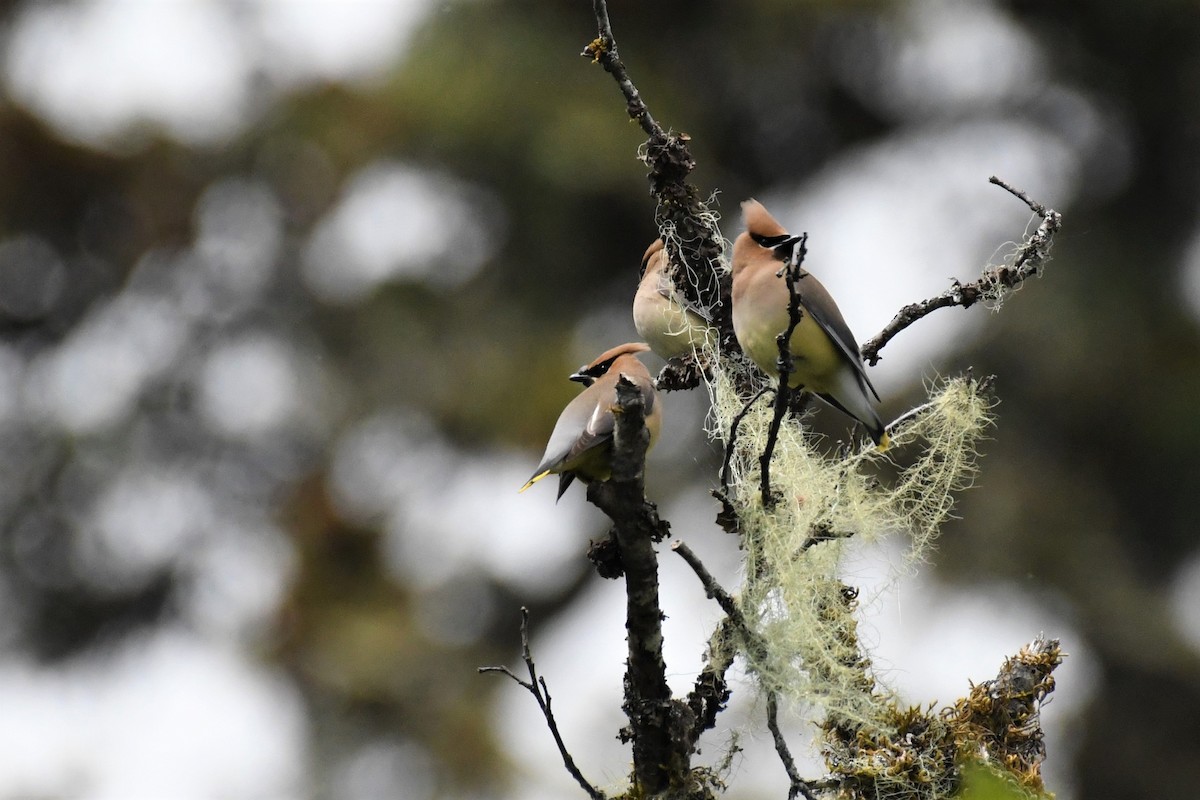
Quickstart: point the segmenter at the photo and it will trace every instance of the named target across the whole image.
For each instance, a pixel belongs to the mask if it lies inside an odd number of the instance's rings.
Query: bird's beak
[[[780,258],[785,261],[790,261],[794,256],[794,249],[797,243],[801,241],[802,236],[790,236],[781,243],[777,245],[773,248]]]
[[[594,382],[594,378],[590,375],[584,372],[582,368],[580,370],[570,375],[569,380],[580,383],[587,386]]]

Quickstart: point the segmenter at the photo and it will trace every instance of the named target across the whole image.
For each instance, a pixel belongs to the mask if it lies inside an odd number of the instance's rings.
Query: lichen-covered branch
[[[635,784],[642,792],[655,795],[688,771],[690,751],[674,732],[691,727],[687,706],[673,702],[666,678],[661,621],[663,616],[659,599],[658,564],[653,544],[667,536],[670,527],[658,517],[657,510],[644,496],[644,464],[649,435],[644,423],[644,403],[638,387],[622,375],[617,384],[611,480],[590,484],[587,498],[611,518],[626,582],[626,617],[628,656],[623,707],[629,720],[627,737],[632,742]]]
[[[873,366],[880,360],[880,352],[887,343],[904,329],[938,309],[954,306],[968,308],[981,300],[998,300],[1007,292],[1017,287],[1028,277],[1038,274],[1048,260],[1053,238],[1062,226],[1062,215],[1029,198],[1027,194],[992,175],[988,182],[1001,187],[1020,199],[1042,218],[1041,224],[1017,249],[1011,263],[988,268],[976,281],[966,284],[955,281],[950,288],[938,296],[903,307],[881,332],[866,342],[861,349],[863,359]]]
[[[1043,791],[1040,766],[1045,754],[1039,709],[1055,686],[1052,674],[1064,658],[1058,640],[1038,638],[1004,663],[995,679],[974,686],[968,696],[938,713],[923,708],[892,709],[890,725],[867,729],[827,719],[825,757],[842,796],[848,800],[882,800],[899,796],[929,798],[952,796],[961,784],[965,767],[979,761],[1017,779],[1025,790]]]
[[[985,753],[988,759],[1002,765],[1020,778],[1025,787],[1040,791],[1043,787],[1040,766],[1046,755],[1040,716],[1040,708],[1055,686],[1053,671],[1061,664],[1064,657],[1058,640],[1039,637],[1006,660],[995,679],[973,686],[969,695],[946,712],[947,719],[955,731],[964,751]]]
[[[672,542],[672,549],[683,558],[700,580],[708,597],[715,600],[727,616],[719,626],[718,635],[724,627],[737,634],[742,640],[746,649],[760,659],[764,657],[768,647],[759,634],[750,627],[735,600],[716,580],[695,553],[683,541]],[[801,778],[778,723],[778,701],[775,692],[767,692],[767,724],[779,756],[790,781],[789,800],[801,794],[808,800],[815,800],[811,783]]]
[[[670,134],[654,119],[619,55],[605,0],[592,0],[598,29],[598,36],[584,48],[583,55],[591,58],[613,76],[625,98],[627,112],[648,136],[642,151],[642,159],[648,168],[652,194],[656,200],[656,222],[666,246],[669,261],[668,272],[676,287],[689,302],[709,311],[725,350],[739,351],[732,327],[729,295],[731,277],[721,266],[723,241],[716,224],[716,217],[708,208],[699,190],[686,180],[697,165],[688,146],[690,138],[686,133]],[[697,381],[685,388],[695,388]]]
[[[734,660],[740,636],[731,620],[727,616],[718,624],[709,641],[708,649],[705,655],[705,666],[697,676],[692,690],[688,695],[686,702],[694,717],[692,728],[687,732],[688,740],[693,747],[703,733],[715,727],[718,714],[724,710],[732,693],[726,681],[726,675]]]

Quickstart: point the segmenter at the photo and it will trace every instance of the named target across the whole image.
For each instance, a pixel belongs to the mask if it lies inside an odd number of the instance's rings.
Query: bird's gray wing
[[[798,284],[801,306],[830,337],[838,347],[844,357],[854,368],[878,402],[880,397],[867,374],[858,345],[854,336],[827,290],[815,277],[808,273],[802,273]]]

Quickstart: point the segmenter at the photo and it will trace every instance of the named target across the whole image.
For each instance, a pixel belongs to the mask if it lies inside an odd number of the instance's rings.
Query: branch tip
[[[880,333],[868,340],[861,349],[863,360],[873,367],[880,359],[879,353],[888,342],[904,329],[938,309],[955,306],[968,308],[980,300],[995,300],[1017,287],[1031,275],[1037,275],[1048,260],[1053,238],[1061,227],[1062,217],[1060,213],[1030,198],[1027,193],[1014,187],[996,176],[991,176],[988,182],[1002,188],[1027,205],[1042,221],[1036,231],[1026,237],[1017,250],[1012,264],[986,268],[977,280],[966,284],[954,280],[950,288],[938,296],[903,307]]]
[[[544,678],[538,675],[530,647],[528,631],[529,611],[527,607],[521,606],[521,629],[522,657],[529,675],[528,681],[522,679],[505,666],[485,666],[477,668],[479,673],[499,673],[507,676],[533,695],[540,708],[567,770],[592,800],[607,800],[607,796],[590,784],[582,774],[563,741],[551,708],[552,699]]]

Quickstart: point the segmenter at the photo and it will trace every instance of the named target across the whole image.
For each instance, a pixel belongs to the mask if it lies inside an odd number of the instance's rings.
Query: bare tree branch
[[[587,499],[611,517],[626,582],[626,620],[628,651],[624,709],[629,719],[629,736],[633,745],[634,776],[639,789],[649,794],[660,792],[675,778],[688,774],[690,749],[671,733],[680,727],[691,728],[690,722],[677,719],[687,706],[673,702],[666,678],[666,666],[663,658],[662,613],[659,598],[657,559],[653,545],[667,535],[670,527],[658,517],[656,507],[644,497],[644,461],[650,435],[644,425],[644,402],[638,387],[623,376],[617,382],[611,480],[590,484]]]
[[[700,580],[708,597],[716,600],[726,615],[726,620],[737,631],[751,651],[765,654],[766,645],[759,634],[750,628],[735,600],[716,580],[698,557],[684,542],[676,540],[670,547],[684,559]],[[767,723],[773,737],[776,749],[791,783],[789,799],[802,795],[808,800],[815,800],[810,783],[801,778],[778,725],[777,712],[777,699],[774,691],[767,694]]]
[[[666,140],[666,134],[663,129],[652,116],[635,85],[629,77],[625,66],[619,57],[605,0],[593,0],[593,9],[599,31],[599,36],[586,46],[581,55],[592,58],[594,62],[600,63],[606,71],[612,74],[626,99],[628,115],[637,121],[645,133],[653,140],[657,139]]]
[[[808,800],[816,800],[813,792],[808,783],[800,777],[793,758],[778,724],[778,714],[777,697],[775,692],[769,692],[767,696],[767,726],[772,735],[775,747],[790,781],[789,800],[793,800],[798,795],[802,795]]]
[[[522,606],[521,634],[522,654],[529,676],[529,681],[521,679],[506,666],[486,666],[478,668],[479,673],[499,672],[507,676],[531,693],[537,701],[558,748],[566,768],[588,795],[594,800],[607,800],[606,796],[590,784],[582,774],[563,741],[551,709],[551,697],[544,679],[538,676],[529,643],[528,628],[529,613],[528,608]]]
[[[774,504],[774,497],[770,489],[770,465],[782,421],[788,410],[792,391],[789,382],[794,366],[790,348],[791,337],[801,321],[803,314],[797,283],[801,276],[801,267],[807,252],[807,233],[803,233],[791,256],[777,275],[784,277],[789,295],[788,308],[788,328],[776,337],[779,353],[777,365],[779,380],[776,392],[774,414],[769,428],[767,441],[760,459],[760,484],[763,508],[771,508]]]
[[[1039,274],[1048,259],[1054,236],[1062,226],[1062,215],[1029,198],[1027,194],[992,175],[989,182],[1001,187],[1020,199],[1043,219],[1033,234],[1027,237],[1017,250],[1012,264],[988,268],[976,281],[966,284],[955,281],[950,288],[938,296],[903,307],[880,333],[865,343],[861,349],[863,359],[873,366],[880,360],[880,352],[887,343],[904,329],[938,309],[954,306],[968,308],[981,300],[997,299],[1005,292],[1018,286],[1029,276]]]
[[[614,77],[626,101],[626,110],[648,136],[642,158],[648,168],[652,194],[656,200],[656,222],[665,242],[668,256],[668,272],[676,287],[689,302],[710,311],[725,351],[740,352],[732,327],[729,298],[731,277],[722,267],[723,242],[712,214],[697,189],[686,180],[697,165],[688,146],[690,138],[686,133],[667,133],[651,114],[619,56],[605,0],[592,0],[599,36],[586,46],[582,54],[600,65]]]

